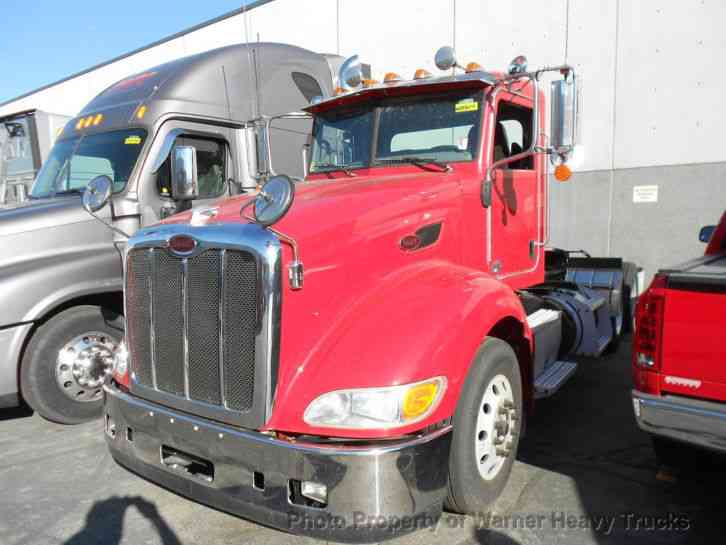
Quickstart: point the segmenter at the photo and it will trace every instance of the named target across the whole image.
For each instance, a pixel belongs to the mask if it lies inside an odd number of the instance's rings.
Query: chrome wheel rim
[[[75,337],[65,344],[58,352],[55,369],[58,386],[65,395],[74,401],[83,402],[91,402],[99,400],[102,395],[102,387],[107,375],[111,372],[113,361],[113,352],[119,342],[117,338],[104,332],[92,331]]]
[[[475,444],[475,458],[480,476],[485,480],[490,481],[498,475],[513,450],[516,431],[517,416],[512,387],[508,378],[500,374],[491,379],[484,392],[479,408],[474,440]]]

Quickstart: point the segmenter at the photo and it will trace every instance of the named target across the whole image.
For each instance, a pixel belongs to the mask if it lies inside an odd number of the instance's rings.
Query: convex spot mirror
[[[344,61],[339,70],[339,77],[340,85],[347,90],[351,90],[360,86],[364,78],[362,66],[358,55],[354,55]]]
[[[716,225],[708,225],[710,226],[705,226],[700,229],[699,236],[699,241],[705,243],[709,243],[713,235],[713,234],[716,229]]]
[[[450,69],[456,66],[458,66],[456,54],[455,50],[450,46],[443,46],[438,49],[435,55],[435,64],[440,70],[445,71]]]
[[[294,199],[295,188],[292,179],[285,175],[277,175],[270,178],[262,187],[254,202],[254,210],[255,220],[260,224],[264,226],[269,226],[280,220],[288,211]]]
[[[578,108],[577,99],[578,94],[576,81],[573,74],[561,80],[553,81],[551,85],[551,105],[550,118],[551,122],[550,145],[553,151],[565,160],[572,153],[576,144]]]
[[[101,175],[92,179],[87,185],[82,195],[82,203],[85,210],[92,214],[102,209],[109,201],[112,193],[113,183],[111,179],[105,175]]]
[[[173,149],[171,165],[171,191],[173,199],[183,201],[193,200],[197,198],[199,194],[197,164],[196,148],[189,146],[178,146]]]

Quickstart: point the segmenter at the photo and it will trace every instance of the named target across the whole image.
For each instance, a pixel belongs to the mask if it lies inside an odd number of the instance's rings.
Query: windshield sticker
[[[473,99],[465,99],[460,101],[455,104],[455,112],[457,113],[477,111],[479,106],[478,102]]]
[[[141,138],[140,136],[132,135],[134,136],[129,136],[124,140],[124,144],[129,145],[137,145],[141,143]]]

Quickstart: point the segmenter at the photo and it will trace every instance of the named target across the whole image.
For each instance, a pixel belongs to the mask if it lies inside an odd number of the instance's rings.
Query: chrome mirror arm
[[[119,235],[128,240],[131,236],[119,228],[108,222],[99,216],[95,213],[87,209],[85,210],[95,219],[101,223],[113,232]]]

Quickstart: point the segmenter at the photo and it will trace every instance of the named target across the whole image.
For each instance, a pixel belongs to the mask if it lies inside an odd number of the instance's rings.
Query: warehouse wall
[[[581,138],[583,143],[575,161],[576,174],[568,184],[552,184],[552,244],[570,248],[582,247],[602,255],[619,255],[642,264],[650,274],[658,267],[701,253],[696,234],[700,225],[714,222],[726,206],[723,189],[726,159],[720,136],[726,113],[720,99],[724,76],[715,67],[726,52],[726,39],[717,24],[726,19],[726,4],[717,0],[693,0],[689,2],[604,0],[513,0],[508,3],[473,0],[273,0],[249,11],[246,18],[240,13],[0,107],[0,115],[32,107],[73,115],[102,88],[125,76],[178,57],[245,40],[282,41],[318,51],[348,55],[358,52],[378,77],[391,70],[410,76],[418,66],[436,72],[432,57],[439,45],[454,44],[462,61],[476,60],[487,68],[503,69],[514,55],[526,53],[532,66],[568,62],[576,66],[583,82]],[[633,203],[633,187],[658,185],[658,202]]]

